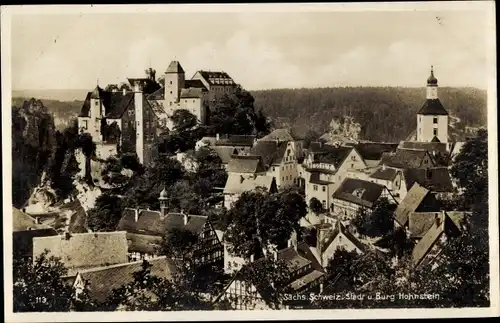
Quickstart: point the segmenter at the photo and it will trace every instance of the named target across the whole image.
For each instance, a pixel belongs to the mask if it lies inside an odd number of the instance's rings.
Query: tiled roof
[[[226,146],[211,146],[210,148],[214,150],[222,161],[222,164],[227,164],[231,161],[232,156],[237,154],[237,152],[235,148],[231,146],[230,147]]]
[[[411,238],[422,238],[427,232],[435,222],[436,217],[442,216],[441,212],[411,212],[409,215],[409,226],[408,226],[410,233]]]
[[[385,153],[383,154],[381,163],[390,167],[403,168],[417,168],[421,167],[424,159],[428,154],[427,150],[411,149],[404,149],[398,148],[395,153]]]
[[[208,90],[205,86],[201,80],[196,79],[192,80],[194,79],[190,80],[185,80],[185,88],[196,88],[200,89],[205,92],[205,91],[209,91]]]
[[[89,295],[92,299],[101,303],[107,300],[108,297],[111,296],[113,290],[121,287],[133,281],[133,273],[140,271],[142,268],[142,261],[138,261],[103,267],[81,271],[79,273],[82,279],[88,282],[89,291]],[[171,279],[176,271],[176,267],[171,260],[164,257],[159,257],[154,259],[148,260],[148,263],[152,265],[150,268],[152,275],[167,279]]]
[[[337,147],[325,145],[320,152],[316,152],[314,155],[314,162],[321,163],[331,164],[335,166],[335,168],[339,168],[340,166],[348,155],[352,151],[353,147]]]
[[[224,135],[219,137],[219,140],[216,140],[215,146],[243,146],[252,147],[254,143],[255,139],[255,135]]]
[[[50,227],[46,225],[41,224],[37,224],[35,219],[29,215],[25,213],[14,207],[13,206],[12,218],[13,232],[33,230],[44,229],[50,229]]]
[[[132,233],[144,235],[162,236],[170,230],[173,229],[181,229],[190,231],[194,233],[200,233],[207,220],[207,216],[193,215],[188,215],[188,220],[186,226],[184,223],[184,215],[179,213],[168,213],[164,218],[159,211],[143,210],[138,210],[138,219],[136,223],[135,218],[136,209],[127,208],[123,212],[122,218],[121,218],[117,227],[117,230],[122,230],[128,233]]]
[[[398,148],[407,149],[411,149],[426,150],[430,152],[438,151],[439,152],[443,153],[447,153],[447,145],[446,143],[434,142],[427,142],[407,141],[403,141],[399,144]]]
[[[156,100],[152,99],[150,100],[146,100],[147,104],[151,107],[151,109],[158,119],[163,120],[167,119],[169,117],[168,116],[165,111],[163,106],[163,102],[160,100]]]
[[[317,173],[321,173],[325,174],[334,175],[337,173],[337,170],[333,170],[319,167],[313,167],[311,168],[306,168],[306,171],[312,173],[316,172]]]
[[[174,60],[175,61],[171,61],[171,62],[167,68],[166,73],[185,73],[182,67],[179,62]]]
[[[235,85],[235,83],[231,77],[225,72],[219,71],[205,71],[202,70],[198,71],[205,80],[211,85]]]
[[[367,248],[367,246],[362,243],[348,231],[345,227],[341,222],[342,221],[337,220],[335,227],[335,228],[331,233],[326,239],[326,241],[322,244],[321,253],[322,253],[326,250],[336,237],[339,233],[341,233],[358,248],[361,252],[366,252]]]
[[[161,87],[161,88],[157,90],[149,95],[147,97],[148,100],[164,100],[164,87]]]
[[[40,255],[46,248],[50,251],[49,255],[62,258],[60,259],[66,266],[70,272],[82,268],[89,268],[128,262],[127,251],[127,247],[126,232],[123,231],[119,232],[97,232],[91,233],[69,234],[69,240],[65,235],[33,238],[33,257]]]
[[[368,160],[380,160],[382,157],[382,153],[395,152],[398,146],[398,143],[390,143],[368,142],[363,142],[353,145],[357,150],[363,159]]]
[[[273,141],[277,140],[282,141],[292,141],[296,140],[287,129],[276,129],[269,134],[259,139],[259,140],[266,141]]]
[[[309,182],[313,184],[324,185],[332,184],[330,182],[323,180],[320,179],[320,173],[318,172],[311,172],[310,179],[309,177]]]
[[[417,114],[426,115],[448,115],[448,113],[444,107],[443,106],[439,99],[427,99],[424,103],[422,107],[417,113]]]
[[[227,171],[229,172],[242,173],[249,173],[253,174],[266,172],[260,156],[244,155],[233,155],[230,160],[228,164]]]
[[[200,88],[183,88],[185,89],[181,89],[180,96],[182,98],[202,98],[204,93],[202,92],[204,91]]]
[[[434,167],[430,168],[422,169],[408,168],[403,171],[407,187],[412,187],[413,183],[417,183],[424,187],[433,192],[441,192],[445,193],[454,191],[454,189],[450,173],[448,167]]]
[[[105,117],[115,119],[121,118],[123,114],[129,106],[134,104],[134,93],[129,92],[124,95],[122,92],[111,92],[101,91],[100,98],[105,108]],[[93,92],[88,92],[85,100],[82,107],[79,117],[90,117],[90,99]]]
[[[279,165],[284,157],[288,143],[288,142],[265,141],[264,141],[257,141],[250,151],[251,155],[261,156],[265,166],[275,165]]]
[[[407,223],[410,213],[416,211],[419,206],[430,191],[421,186],[417,183],[417,184],[413,185],[399,205],[397,207],[395,211],[395,218],[399,224],[404,225]]]
[[[416,245],[413,250],[412,255],[412,261],[415,266],[419,265],[428,253],[439,239],[444,232],[445,234],[446,217],[442,212],[439,217],[440,222],[438,226],[435,221],[433,224],[428,230],[426,234],[422,238]]]
[[[345,178],[333,195],[334,198],[350,202],[367,207],[372,207],[373,203],[378,200],[384,190],[384,186],[374,183],[358,179],[349,178]]]
[[[275,185],[275,181],[274,177],[268,176],[256,176],[248,178],[238,175],[230,174],[226,182],[224,189],[224,194],[240,194],[246,191],[252,191],[259,187],[265,188],[268,192],[272,190]]]
[[[399,170],[391,168],[385,168],[385,170],[382,166],[381,168],[377,169],[374,173],[369,176],[371,178],[385,180],[391,181],[395,179],[397,174],[398,174]]]

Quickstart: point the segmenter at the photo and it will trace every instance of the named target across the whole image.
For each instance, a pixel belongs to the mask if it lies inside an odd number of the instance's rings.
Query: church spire
[[[427,80],[427,99],[436,99],[438,98],[437,93],[438,81],[434,75],[434,72],[432,64],[431,66],[431,73],[428,79]]]

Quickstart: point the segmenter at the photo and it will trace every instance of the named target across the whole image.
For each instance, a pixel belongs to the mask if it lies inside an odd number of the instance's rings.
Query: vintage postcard
[[[499,315],[498,180],[495,7],[493,1],[461,2],[203,5],[130,5],[2,6],[2,132],[5,313],[7,322],[201,320],[476,317]]]

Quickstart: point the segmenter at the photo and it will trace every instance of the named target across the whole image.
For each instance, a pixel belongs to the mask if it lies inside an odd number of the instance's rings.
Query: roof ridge
[[[75,275],[85,273],[93,272],[102,270],[107,269],[122,267],[124,267],[130,265],[141,264],[145,261],[143,260],[140,260],[136,261],[128,262],[124,263],[116,264],[105,266],[95,267],[83,269],[76,271]],[[151,263],[153,261],[161,260],[165,259],[165,260],[169,259],[165,256],[157,256],[159,257],[152,258],[147,260],[148,263]],[[71,277],[73,275],[71,275],[67,277]]]

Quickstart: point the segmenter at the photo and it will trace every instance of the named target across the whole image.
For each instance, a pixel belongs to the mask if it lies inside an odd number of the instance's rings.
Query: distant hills
[[[265,115],[271,118],[277,127],[286,127],[292,129],[298,136],[304,136],[310,129],[320,134],[327,132],[331,119],[335,118],[341,122],[343,116],[348,115],[352,116],[356,122],[361,123],[361,139],[365,139],[377,141],[400,141],[408,137],[416,129],[416,113],[421,107],[425,100],[425,88],[379,87],[344,87],[338,88],[278,89],[251,91],[255,99],[255,108],[263,111]],[[453,125],[458,128],[487,126],[487,104],[486,91],[474,88],[462,88],[440,87],[439,92],[440,100],[451,115],[460,120]],[[57,128],[63,127],[72,118],[77,116],[83,103],[87,90],[23,90],[13,92],[13,105],[21,106],[23,101],[33,97],[41,100],[50,113],[54,114],[54,120]]]

